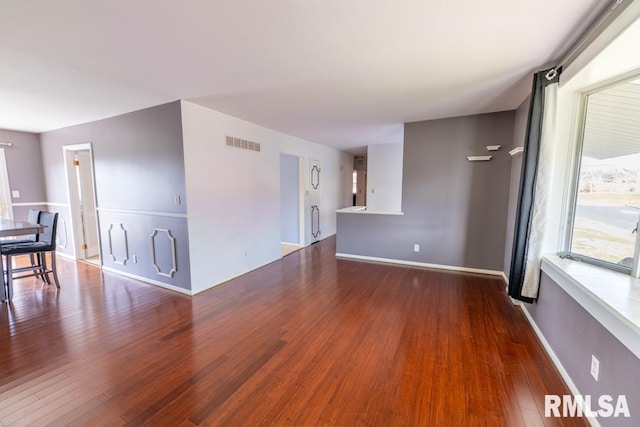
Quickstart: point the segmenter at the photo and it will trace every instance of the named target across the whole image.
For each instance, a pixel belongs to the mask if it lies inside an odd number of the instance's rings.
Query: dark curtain
[[[515,299],[531,303],[535,299],[521,295],[525,274],[526,262],[533,210],[540,146],[545,99],[545,88],[550,84],[558,82],[559,71],[546,70],[534,73],[524,145],[519,194],[517,205],[508,292],[509,296]],[[551,79],[547,78],[553,75]]]

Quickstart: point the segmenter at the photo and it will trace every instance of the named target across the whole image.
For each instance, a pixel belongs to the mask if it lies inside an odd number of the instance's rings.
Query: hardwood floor
[[[500,278],[357,262],[335,259],[335,240],[331,238],[192,298],[104,272],[90,265],[59,259],[61,291],[30,278],[15,282],[14,302],[0,305],[0,426],[35,425],[223,425],[227,426],[282,425],[458,426],[587,425],[583,419],[544,419],[544,394],[570,394],[519,309],[513,307],[504,293]]]

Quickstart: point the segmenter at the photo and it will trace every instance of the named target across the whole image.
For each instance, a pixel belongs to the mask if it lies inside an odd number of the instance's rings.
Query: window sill
[[[546,274],[573,298],[611,333],[640,359],[640,280],[627,275],[573,260],[563,259],[556,255],[549,255],[543,257],[541,270]]]

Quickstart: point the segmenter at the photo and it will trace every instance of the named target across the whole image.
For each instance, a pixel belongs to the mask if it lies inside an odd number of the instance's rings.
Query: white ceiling
[[[0,128],[39,132],[108,117],[180,99],[188,99],[211,108],[286,133],[346,150],[370,144],[402,141],[403,122],[515,109],[529,92],[531,72],[553,64],[609,2],[601,0],[457,0],[252,0],[193,0],[184,2],[163,0],[1,0],[0,5]]]

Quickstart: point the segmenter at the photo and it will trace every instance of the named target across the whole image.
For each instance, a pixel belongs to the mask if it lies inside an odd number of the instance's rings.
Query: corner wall
[[[252,123],[223,114],[187,101],[181,101],[186,178],[186,189],[189,201],[188,210],[188,226],[190,238],[192,289],[194,294],[281,258],[280,249],[281,228],[280,223],[280,153],[304,156],[305,220],[305,244],[310,244],[309,167],[309,159],[318,159],[321,165],[320,226],[323,239],[336,233],[336,209],[350,205],[353,156],[340,151],[274,131]],[[262,144],[259,152],[226,146],[226,135]]]
[[[50,209],[60,212],[59,236],[61,243],[58,252],[73,256],[71,219],[63,152],[63,146],[87,143],[91,143],[93,151],[96,193],[102,260],[103,267],[126,274],[156,282],[178,290],[190,290],[190,279],[185,187],[180,102],[174,102],[106,119],[47,132],[40,134],[47,198]],[[167,277],[174,267],[176,271],[171,277]],[[176,196],[180,198],[181,204],[175,204]]]
[[[519,153],[511,157],[511,162],[509,184],[509,192],[507,213],[505,246],[504,249],[504,265],[503,272],[508,280],[510,272],[513,241],[515,224],[515,220],[519,191],[523,154]],[[506,148],[507,151],[517,147],[524,147],[530,97],[527,97],[516,110],[513,140],[510,148]]]
[[[403,160],[403,143],[391,143],[389,144],[380,144],[368,146],[367,161],[367,210],[375,212],[401,212],[402,206],[402,182]]]
[[[539,297],[535,304],[525,304],[525,308],[575,385],[582,395],[591,395],[594,405],[600,395],[611,395],[615,404],[619,395],[625,395],[629,406],[630,418],[598,418],[598,422],[603,426],[637,426],[640,415],[640,360],[575,300],[546,274],[542,271]],[[595,381],[590,375],[591,355],[595,355],[599,359],[600,365],[599,380]]]
[[[405,124],[403,171],[402,215],[352,214],[338,214],[337,252],[343,254],[470,269],[488,270],[495,272],[503,272],[505,232],[511,162],[507,147],[512,145],[515,113],[510,111]],[[487,155],[486,145],[502,145],[501,151],[491,152],[493,159],[487,162],[468,162],[467,155]],[[420,252],[414,252],[414,244],[420,244]]]

